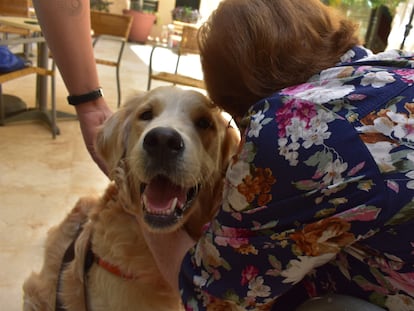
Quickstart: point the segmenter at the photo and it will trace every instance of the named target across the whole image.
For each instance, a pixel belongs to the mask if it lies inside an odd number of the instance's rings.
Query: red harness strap
[[[116,266],[100,258],[95,255],[96,261],[97,264],[104,269],[109,272],[126,280],[135,280],[139,278],[139,276],[133,274],[127,273],[122,272],[119,267]]]

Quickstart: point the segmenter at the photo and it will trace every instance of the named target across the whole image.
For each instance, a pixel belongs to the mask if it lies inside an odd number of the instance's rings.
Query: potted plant
[[[105,0],[90,0],[90,8],[94,10],[106,12],[109,12],[109,6],[114,2],[110,2]]]
[[[158,7],[158,0],[130,0],[130,8],[123,10],[123,14],[133,16],[133,21],[129,37],[129,41],[145,44],[153,26],[156,21],[156,14]]]
[[[178,6],[173,9],[171,13],[172,13],[172,19],[175,21],[180,21],[180,22],[196,24],[201,18],[201,16],[198,10],[190,7],[184,6]]]

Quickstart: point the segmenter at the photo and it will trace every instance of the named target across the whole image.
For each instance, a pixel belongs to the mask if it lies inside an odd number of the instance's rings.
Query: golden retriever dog
[[[97,150],[107,163],[112,181],[102,198],[82,198],[60,225],[51,230],[46,241],[44,265],[40,273],[33,273],[24,284],[24,310],[122,311],[135,310],[146,311],[181,310],[180,294],[172,290],[160,274],[141,232],[137,217],[151,230],[158,232],[168,232],[184,227],[195,240],[202,232],[202,227],[211,219],[221,199],[224,174],[227,166],[239,143],[239,134],[205,96],[195,91],[183,90],[176,87],[160,87],[128,102],[104,124],[97,137]]]

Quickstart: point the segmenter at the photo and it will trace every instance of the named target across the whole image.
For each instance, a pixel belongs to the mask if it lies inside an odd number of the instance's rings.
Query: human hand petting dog
[[[109,118],[113,113],[109,107],[106,103],[103,97],[101,97],[95,100],[75,106],[78,117],[83,138],[86,146],[92,158],[101,170],[108,176],[108,167],[102,159],[97,153],[95,149],[95,141],[96,137],[99,127],[103,124],[105,120]]]

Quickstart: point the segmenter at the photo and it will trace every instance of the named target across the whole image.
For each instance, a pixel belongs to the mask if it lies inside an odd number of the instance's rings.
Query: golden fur
[[[78,311],[117,310],[123,311],[134,310],[146,311],[181,310],[179,293],[173,292],[162,277],[142,236],[136,218],[147,215],[146,224],[153,231],[171,231],[182,226],[196,239],[201,233],[202,226],[211,219],[220,200],[224,172],[232,154],[236,151],[239,139],[238,131],[230,127],[218,109],[212,106],[205,96],[197,92],[180,90],[174,87],[160,87],[130,101],[108,120],[98,135],[97,149],[109,166],[111,176],[114,180],[101,198],[81,198],[75,207],[59,226],[51,230],[47,238],[44,265],[40,273],[33,273],[24,284],[24,310],[54,311],[56,286],[61,262],[66,248],[76,236],[79,227],[84,227],[75,244],[75,259],[66,266],[62,276],[60,297],[68,310]],[[195,186],[198,193],[189,209],[185,211],[180,202],[175,209],[183,208],[182,217],[175,218],[176,212],[166,215],[167,209],[148,208],[144,213],[142,196],[147,195],[146,204],[152,205],[169,200],[160,199],[153,204],[152,192],[148,188],[170,184],[157,174],[166,174],[180,192]],[[111,273],[94,263],[85,278],[84,273],[84,260],[89,243],[95,255],[118,267],[123,273],[134,275],[137,279],[127,280]],[[156,152],[156,161],[150,154],[154,146],[158,148],[159,141],[150,139],[155,130],[155,138],[180,137],[178,145],[174,139],[168,157],[159,157]]]

